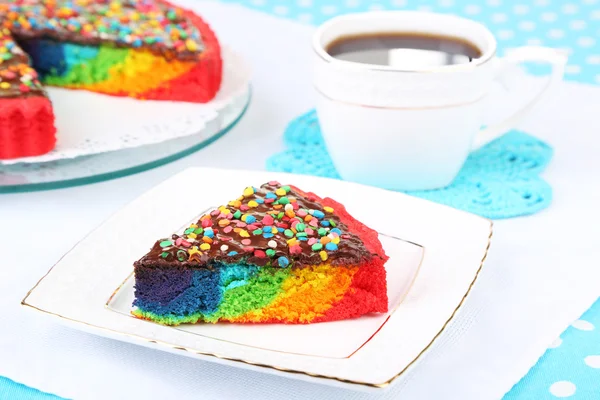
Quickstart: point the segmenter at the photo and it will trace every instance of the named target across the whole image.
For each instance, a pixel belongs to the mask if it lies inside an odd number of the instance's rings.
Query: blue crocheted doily
[[[550,205],[552,194],[551,187],[539,175],[549,162],[552,156],[552,148],[544,142],[522,132],[512,131],[471,154],[454,182],[446,188],[426,191],[412,191],[406,193],[493,219],[508,218],[536,213]],[[284,140],[288,150],[270,157],[267,161],[267,170],[319,176],[340,179],[325,148],[315,111],[313,110],[299,117],[290,123],[284,135]]]

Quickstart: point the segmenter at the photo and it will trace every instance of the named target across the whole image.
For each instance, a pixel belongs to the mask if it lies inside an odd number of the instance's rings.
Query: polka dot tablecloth
[[[600,301],[597,301],[580,319],[572,323],[570,327],[558,338],[551,345],[544,355],[522,380],[505,396],[504,400],[539,400],[565,398],[576,400],[600,399]]]
[[[600,0],[221,0],[228,3],[239,3],[254,9],[304,23],[317,25],[334,16],[346,13],[374,10],[393,10],[398,9],[417,10],[450,13],[477,20],[485,24],[498,38],[500,56],[506,49],[526,45],[540,45],[565,49],[569,54],[569,63],[566,69],[566,79],[582,82],[600,84]]]
[[[318,24],[335,15],[368,10],[407,9],[451,13],[475,19],[487,25],[498,38],[500,55],[508,48],[529,44],[565,48],[570,54],[566,79],[587,83],[600,84],[600,0],[221,0],[230,3],[238,3],[251,8],[308,24]],[[600,399],[600,300],[557,339],[527,375],[505,396],[505,400],[525,399],[538,400],[563,398],[574,399]],[[59,399],[0,377],[0,399]]]

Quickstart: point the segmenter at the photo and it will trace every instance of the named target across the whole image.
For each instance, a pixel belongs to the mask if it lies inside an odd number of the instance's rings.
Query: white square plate
[[[489,247],[492,229],[491,221],[476,216],[402,194],[345,182],[312,177],[253,171],[198,169],[187,170],[162,183],[121,210],[86,237],[59,261],[26,296],[21,304],[56,317],[77,328],[104,336],[220,363],[352,388],[382,388],[387,386],[414,364],[440,335],[462,305],[481,269]],[[243,325],[227,324],[166,327],[131,317],[129,313],[133,296],[131,272],[133,262],[146,252],[155,240],[177,230],[200,212],[228,201],[249,185],[258,185],[273,179],[342,202],[353,216],[380,233],[380,239],[390,259],[386,264],[391,312],[384,315],[365,316],[354,320],[300,326],[288,325]]]

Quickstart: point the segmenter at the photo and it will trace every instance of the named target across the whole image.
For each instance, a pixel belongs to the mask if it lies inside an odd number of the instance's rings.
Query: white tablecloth
[[[213,24],[221,39],[246,56],[254,66],[254,97],[247,115],[228,135],[196,154],[157,169],[113,181],[68,189],[0,196],[0,327],[0,375],[65,397],[78,399],[133,398],[176,398],[315,399],[319,398],[390,399],[402,395],[409,399],[484,399],[501,397],[533,365],[549,344],[599,296],[600,186],[600,131],[599,127],[600,89],[575,83],[563,84],[541,105],[522,128],[553,145],[557,154],[544,176],[555,189],[552,207],[534,216],[496,222],[495,236],[487,266],[462,312],[449,330],[413,370],[388,391],[371,395],[221,366],[101,338],[66,328],[18,306],[22,297],[59,257],[110,214],[157,183],[188,166],[221,166],[227,168],[263,169],[266,157],[282,149],[281,135],[289,120],[312,107],[309,39],[313,28],[232,6],[201,2],[196,8]]]

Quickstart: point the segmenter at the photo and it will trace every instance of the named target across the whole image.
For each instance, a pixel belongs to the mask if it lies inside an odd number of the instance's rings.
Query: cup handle
[[[527,46],[514,49],[505,57],[501,59],[502,63],[497,74],[496,79],[501,80],[508,67],[525,62],[545,62],[551,65],[552,71],[543,88],[525,105],[502,121],[493,125],[481,129],[476,136],[472,148],[473,150],[477,149],[490,142],[515,127],[533,108],[538,101],[546,94],[548,89],[558,82],[562,80],[567,60],[566,52],[559,50],[545,47],[535,46]],[[514,88],[508,87],[509,92]]]

